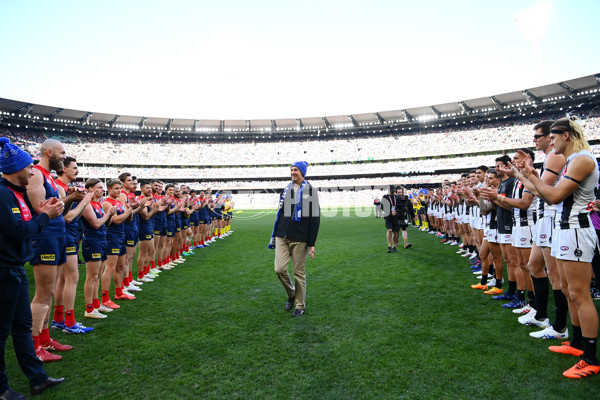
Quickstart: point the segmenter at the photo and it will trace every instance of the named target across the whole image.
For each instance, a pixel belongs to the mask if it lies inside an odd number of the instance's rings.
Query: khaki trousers
[[[289,299],[295,296],[296,304],[296,308],[301,309],[305,309],[306,282],[305,269],[308,253],[308,247],[306,242],[278,237],[275,237],[275,256],[274,269],[279,279],[282,283],[287,293]],[[288,271],[288,265],[291,258],[292,262],[295,286],[291,281]]]

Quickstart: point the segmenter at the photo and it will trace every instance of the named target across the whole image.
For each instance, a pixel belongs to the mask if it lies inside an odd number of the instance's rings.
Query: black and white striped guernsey
[[[575,191],[557,205],[556,212],[555,225],[556,229],[562,229],[587,228],[592,226],[589,214],[592,205],[595,199],[594,189],[597,187],[599,174],[598,167],[596,160],[592,153],[586,150],[582,150],[569,156],[567,162],[560,175],[559,181],[566,178],[574,180],[568,176],[565,178],[567,169],[569,165],[576,157],[583,156],[587,156],[593,159],[595,166],[593,171],[581,182],[577,182],[579,185]]]

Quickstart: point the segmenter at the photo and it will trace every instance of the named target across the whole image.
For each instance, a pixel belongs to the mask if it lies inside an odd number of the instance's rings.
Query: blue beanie
[[[290,166],[294,166],[298,168],[301,172],[304,178],[306,175],[308,163],[305,161],[297,161],[291,164],[293,165]]]
[[[26,152],[20,149],[18,146],[11,144],[9,139],[5,137],[0,137],[0,172],[7,174],[11,174],[21,170],[33,163],[32,157]]]

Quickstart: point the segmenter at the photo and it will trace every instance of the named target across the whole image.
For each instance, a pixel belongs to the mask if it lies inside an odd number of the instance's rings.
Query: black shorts
[[[400,222],[397,218],[393,217],[387,217],[389,218],[384,218],[386,229],[391,230],[394,232],[399,232],[400,228]]]

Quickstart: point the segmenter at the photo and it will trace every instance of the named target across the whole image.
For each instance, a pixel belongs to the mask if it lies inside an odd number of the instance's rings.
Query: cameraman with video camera
[[[399,239],[399,231],[401,228],[403,232],[404,248],[412,246],[407,240],[407,233],[406,229],[408,225],[409,212],[412,213],[412,205],[410,201],[404,194],[403,188],[398,187],[399,193],[397,194],[395,185],[390,185],[388,194],[384,195],[381,200],[381,206],[383,210],[383,214],[387,231],[388,253],[397,252],[397,247]]]

